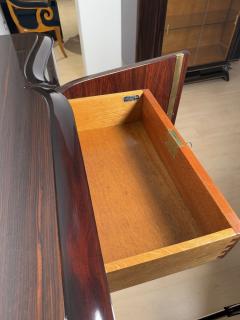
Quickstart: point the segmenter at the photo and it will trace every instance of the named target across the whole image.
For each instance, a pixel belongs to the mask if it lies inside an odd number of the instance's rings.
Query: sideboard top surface
[[[34,34],[24,38],[16,36],[1,36],[0,55],[0,168],[1,175],[0,184],[0,252],[1,256],[0,271],[0,319],[64,319],[63,293],[61,275],[59,242],[58,237],[51,141],[49,116],[45,99],[38,93],[29,88],[23,73],[24,62],[36,38]]]

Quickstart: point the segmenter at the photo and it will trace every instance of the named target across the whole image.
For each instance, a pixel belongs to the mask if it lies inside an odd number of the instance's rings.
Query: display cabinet
[[[160,1],[153,1],[152,6],[148,6],[146,1],[139,0],[138,14],[138,26],[137,61],[155,56],[166,54],[186,49],[190,52],[189,66],[186,81],[196,80],[215,77],[222,77],[228,80],[228,68],[231,61],[240,57],[239,44],[239,26],[238,22],[240,7],[240,0],[186,0],[180,1],[176,0]],[[150,15],[154,21],[151,24],[147,23]],[[144,40],[148,43],[143,46]]]

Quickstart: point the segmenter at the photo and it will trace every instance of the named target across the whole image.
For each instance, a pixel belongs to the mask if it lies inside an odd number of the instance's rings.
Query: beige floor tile
[[[240,62],[233,64],[230,82],[218,80],[186,85],[184,88],[177,119],[176,126],[186,140],[192,142],[193,150],[240,217],[240,91]],[[207,264],[124,290],[112,294],[113,305],[117,320],[191,320],[215,311],[226,305],[240,302],[240,243],[225,258]],[[240,320],[240,315],[231,319]]]

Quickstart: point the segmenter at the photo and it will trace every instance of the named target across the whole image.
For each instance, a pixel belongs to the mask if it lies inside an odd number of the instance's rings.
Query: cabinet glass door
[[[163,43],[162,54],[164,54],[185,49],[189,50],[191,55],[190,57],[189,66],[211,63],[225,60],[235,28],[235,22],[240,9],[240,0],[168,0],[168,4]]]

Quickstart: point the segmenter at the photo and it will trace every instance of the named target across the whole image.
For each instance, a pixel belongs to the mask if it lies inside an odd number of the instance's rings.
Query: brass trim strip
[[[173,117],[174,113],[174,107],[177,95],[179,84],[182,68],[183,63],[184,53],[177,53],[176,56],[176,61],[174,73],[173,78],[173,82],[170,95],[168,107],[167,111],[167,115],[170,119]]]
[[[181,140],[178,135],[175,129],[169,129],[168,131],[169,135],[166,142],[165,141],[168,151],[174,159],[179,149],[180,148],[185,145],[184,141]]]

